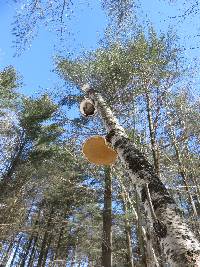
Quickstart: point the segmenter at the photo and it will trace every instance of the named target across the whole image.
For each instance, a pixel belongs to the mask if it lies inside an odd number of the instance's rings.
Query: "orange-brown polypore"
[[[83,145],[83,152],[86,158],[92,163],[94,163],[98,165],[110,165],[115,162],[115,161],[117,157],[117,152],[114,150],[109,146],[104,138],[100,136],[93,136],[86,140],[84,144]]]

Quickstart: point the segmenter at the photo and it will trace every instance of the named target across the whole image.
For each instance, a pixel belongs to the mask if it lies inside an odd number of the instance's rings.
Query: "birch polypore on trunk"
[[[101,95],[92,90],[87,87],[86,91],[89,97],[94,101],[99,115],[103,121],[105,127],[108,132],[107,139],[118,153],[121,160],[124,164],[128,171],[131,179],[137,186],[139,188],[138,192],[140,195],[145,208],[150,217],[151,211],[149,210],[148,199],[145,185],[147,182],[151,198],[153,207],[157,220],[152,220],[156,234],[160,241],[161,246],[166,256],[167,261],[170,265],[170,267],[185,267],[200,266],[200,245],[194,235],[182,219],[176,204],[157,175],[154,169],[143,154],[139,151],[127,136],[123,128],[119,124],[117,120],[113,115],[111,111],[107,106]]]
[[[85,99],[81,102],[80,107],[80,111],[85,117],[86,115],[86,117],[95,115],[96,111],[95,104],[91,99]]]

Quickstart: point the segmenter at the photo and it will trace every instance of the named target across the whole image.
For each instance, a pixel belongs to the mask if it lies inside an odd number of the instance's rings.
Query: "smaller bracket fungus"
[[[88,98],[87,98],[83,100],[80,105],[80,111],[84,116],[89,117],[87,116],[92,116],[96,114],[97,110],[95,106],[95,105],[94,101]]]
[[[83,153],[88,160],[89,161],[92,163],[99,165],[110,165],[114,163],[116,161],[117,157],[117,152],[110,147],[106,141],[104,137],[98,136],[93,136],[88,139],[87,139],[83,145]]]

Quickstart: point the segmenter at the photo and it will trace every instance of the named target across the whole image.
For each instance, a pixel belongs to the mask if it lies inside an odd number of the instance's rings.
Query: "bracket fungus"
[[[83,100],[80,105],[80,111],[84,116],[89,117],[87,116],[92,116],[96,114],[97,110],[95,106],[95,105],[94,101],[88,98],[87,98]]]
[[[107,142],[106,141],[104,137],[98,136],[93,136],[88,139],[87,139],[83,145],[83,153],[88,160],[89,161],[92,163],[99,165],[110,165],[112,164],[116,161],[117,157],[117,152],[111,148]]]

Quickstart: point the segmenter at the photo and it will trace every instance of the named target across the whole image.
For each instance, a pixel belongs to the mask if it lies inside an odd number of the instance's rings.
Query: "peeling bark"
[[[161,246],[163,248],[167,261],[171,267],[183,266],[185,267],[200,266],[200,245],[195,237],[181,217],[178,209],[174,200],[170,195],[164,185],[159,178],[152,166],[145,157],[135,146],[130,140],[121,126],[113,115],[111,111],[107,106],[101,95],[97,93],[90,88],[87,92],[90,98],[95,101],[98,113],[102,119],[105,127],[108,132],[107,141],[109,141],[116,150],[121,160],[127,169],[131,178],[132,182],[138,186],[142,199],[145,208],[148,212],[148,202],[147,195],[145,191],[145,185],[147,182],[152,200],[154,211],[158,220],[155,227],[158,238],[160,238]]]

